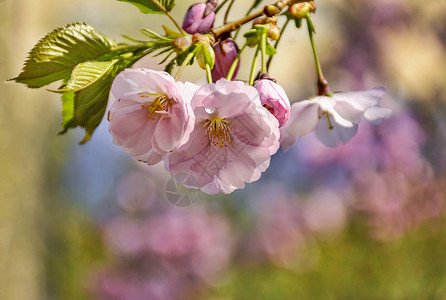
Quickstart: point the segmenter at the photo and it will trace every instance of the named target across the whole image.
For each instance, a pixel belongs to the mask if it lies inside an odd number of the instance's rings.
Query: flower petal
[[[369,109],[364,113],[364,118],[373,124],[379,124],[382,120],[383,119],[389,118],[392,114],[392,110],[385,108],[377,107],[373,107]]]
[[[319,103],[314,101],[305,100],[293,104],[291,107],[291,114],[290,118],[283,128],[289,135],[295,138],[304,136],[308,134],[313,131],[318,121],[318,117]]]
[[[330,129],[327,119],[322,119],[316,124],[315,132],[320,141],[325,145],[329,147],[335,147],[342,143],[347,143],[356,133],[358,128],[358,124],[351,127],[343,127],[332,121],[332,128]]]

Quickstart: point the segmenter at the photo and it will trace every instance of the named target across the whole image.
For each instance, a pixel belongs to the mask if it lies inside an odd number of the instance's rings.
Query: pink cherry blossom
[[[260,99],[262,105],[270,111],[276,118],[279,122],[279,127],[283,127],[288,120],[290,115],[290,103],[285,91],[281,86],[277,84],[273,81],[269,79],[262,79],[257,81],[254,87],[258,90]]]
[[[190,103],[191,98],[198,87],[191,83],[176,82],[168,73],[145,69],[126,69],[116,77],[111,90],[112,95],[117,99],[110,108],[108,118],[110,122],[109,129],[115,144],[123,147],[124,151],[139,160],[146,162],[151,165],[158,163],[167,153],[184,144],[188,139],[193,128],[195,119]]]
[[[314,130],[320,141],[329,147],[335,147],[341,143],[346,143],[356,134],[360,121],[364,118],[370,122],[375,124],[380,122],[384,118],[388,118],[392,113],[390,109],[382,108],[378,106],[386,91],[385,87],[376,87],[370,90],[354,92],[344,92],[334,93],[332,97],[324,96],[319,96],[313,99],[301,101],[293,104],[291,108],[291,114],[290,119],[286,125],[281,129],[281,136],[282,146],[285,150],[296,142],[297,137],[302,137],[310,133]]]
[[[266,170],[269,165],[271,155],[277,151],[279,146],[279,135],[278,122],[260,103],[256,89],[241,82],[222,79],[213,84],[205,85],[196,92],[191,103],[196,117],[195,126],[188,142],[167,156],[165,166],[167,170],[171,172],[177,182],[182,183],[189,188],[198,188],[207,193],[214,194],[219,192],[230,193],[236,189],[244,188],[245,184],[259,179],[262,172]]]

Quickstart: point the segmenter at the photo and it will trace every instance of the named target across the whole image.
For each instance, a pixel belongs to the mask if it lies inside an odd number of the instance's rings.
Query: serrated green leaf
[[[105,113],[111,87],[114,78],[108,75],[107,78],[101,78],[94,83],[83,89],[75,93],[74,102],[74,118],[76,122],[80,127],[85,128],[85,135],[83,139],[80,143],[82,144],[88,141],[95,130],[102,120]]]
[[[78,64],[74,69],[69,80],[67,84],[60,89],[54,92],[68,93],[66,92],[74,92],[85,88],[99,79],[105,75],[112,70],[114,65],[120,60],[116,59],[112,61],[90,61]]]
[[[67,132],[68,129],[77,127],[78,125],[74,119],[74,99],[75,95],[74,92],[69,92],[71,93],[66,93],[61,96],[62,106],[63,107],[62,116],[63,120],[62,125],[62,131],[59,132],[59,134],[63,134]]]
[[[25,84],[31,88],[38,88],[60,80],[68,80],[74,67],[80,63],[90,60],[94,60],[108,53],[116,44],[113,40],[96,31],[94,28],[84,23],[74,23],[57,29],[47,35],[38,42],[30,52],[20,75],[12,80]]]
[[[126,2],[135,5],[142,13],[163,14],[165,14],[164,10],[168,12],[170,12],[174,6],[176,1],[172,0],[119,0],[117,1]]]

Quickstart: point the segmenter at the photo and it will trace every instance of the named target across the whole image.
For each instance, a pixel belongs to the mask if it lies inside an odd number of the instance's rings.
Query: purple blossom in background
[[[114,255],[115,259],[111,264],[93,274],[93,283],[89,288],[92,294],[98,299],[184,299],[185,295],[189,294],[214,282],[229,263],[232,251],[232,239],[229,226],[224,218],[218,214],[193,206],[184,211],[174,207],[166,209],[152,209],[149,214],[132,217],[128,216],[119,216],[105,226],[105,242]]]

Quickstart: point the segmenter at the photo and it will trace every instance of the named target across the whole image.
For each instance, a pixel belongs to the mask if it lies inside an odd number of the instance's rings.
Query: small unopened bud
[[[275,25],[270,24],[270,26],[268,32],[268,37],[272,40],[277,40],[280,36],[280,32],[279,28]]]
[[[288,120],[290,116],[290,103],[288,98],[283,88],[275,82],[275,80],[270,78],[267,76],[262,76],[263,79],[257,81],[254,86],[259,93],[259,97],[262,105],[277,119],[279,123],[279,127],[282,127]]]
[[[181,53],[188,48],[191,44],[191,40],[190,36],[186,36],[188,37],[180,37],[174,40],[172,44],[176,48],[173,50],[177,53]]]
[[[199,65],[202,69],[206,70],[206,66],[207,64],[210,68],[210,69],[214,68],[215,62],[215,53],[212,47],[209,43],[208,43],[201,45],[201,49],[198,53],[196,57]]]
[[[267,6],[264,8],[264,14],[269,17],[279,14],[281,10],[276,6],[276,5],[272,4]]]
[[[308,2],[298,3],[294,4],[289,7],[289,13],[295,17],[298,18],[306,18],[309,13],[311,13],[315,12],[316,7],[313,1],[310,2],[312,3]]]
[[[205,36],[199,33],[194,33],[196,34],[193,34],[192,38],[192,42],[195,43],[208,43],[208,41]]]
[[[271,16],[273,17],[268,17],[256,19],[253,23],[253,28],[255,25],[262,24],[270,24],[277,25],[278,17],[276,16]]]
[[[219,42],[215,44],[213,48],[215,52],[215,65],[212,71],[212,75],[214,82],[222,78],[226,78],[232,65],[236,58],[239,52],[239,50],[235,42],[230,38]],[[240,61],[238,61],[235,71],[231,79],[235,78],[239,69]]]
[[[187,33],[192,34],[197,33],[204,32],[212,28],[215,19],[215,15],[214,11],[216,6],[216,1],[209,1],[206,3],[196,3],[189,7],[184,18],[182,27]]]

